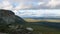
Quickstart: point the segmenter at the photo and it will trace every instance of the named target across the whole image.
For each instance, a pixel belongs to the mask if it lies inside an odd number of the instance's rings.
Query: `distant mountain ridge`
[[[56,17],[24,17],[22,18],[26,18],[37,19],[56,19],[60,20],[60,18]]]

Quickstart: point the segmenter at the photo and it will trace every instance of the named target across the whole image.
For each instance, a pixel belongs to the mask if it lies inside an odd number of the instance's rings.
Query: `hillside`
[[[12,30],[14,32],[17,34],[18,31],[15,30],[19,30],[16,28],[20,28],[20,26],[25,24],[27,22],[25,21],[20,17],[19,17],[12,12],[13,11],[8,10],[0,9],[0,33],[7,33],[12,34]],[[17,32],[15,32],[15,31],[16,31]]]
[[[19,24],[20,22],[21,24],[24,23],[26,22],[20,17],[16,16],[13,12],[9,10],[5,10],[1,9],[0,12],[0,23],[4,23],[8,24],[15,23]]]
[[[40,21],[44,22],[43,21],[51,22],[55,22],[60,23],[60,20],[58,19],[36,19],[28,18],[23,19],[28,22],[42,22]]]

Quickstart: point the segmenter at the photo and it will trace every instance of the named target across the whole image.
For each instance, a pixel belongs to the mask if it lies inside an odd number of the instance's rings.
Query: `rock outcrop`
[[[24,24],[25,22],[22,18],[15,15],[12,11],[8,10],[0,9],[0,24],[3,24],[1,23],[6,24]]]
[[[25,21],[20,17],[19,17],[12,12],[13,11],[8,10],[0,9],[0,32],[11,33],[13,31],[17,30],[17,28],[21,28],[18,26],[25,24],[27,22]]]
[[[26,21],[25,21],[20,17],[14,14],[12,11],[8,10],[0,9],[0,34],[7,34],[5,33],[10,34],[32,34],[31,28],[26,29],[25,25],[23,24],[26,24]]]

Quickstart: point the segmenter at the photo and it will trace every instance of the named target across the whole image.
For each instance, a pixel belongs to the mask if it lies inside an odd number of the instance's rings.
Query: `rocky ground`
[[[25,21],[20,17],[16,16],[12,11],[8,10],[0,9],[0,31],[1,33],[0,34],[32,34],[32,30],[31,29],[33,28],[28,29],[30,28],[24,27],[23,27],[26,22],[27,21]],[[27,29],[26,30],[26,28],[27,28]]]

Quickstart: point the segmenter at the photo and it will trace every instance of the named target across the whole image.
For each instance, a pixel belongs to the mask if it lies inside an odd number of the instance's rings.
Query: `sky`
[[[59,14],[60,10],[60,0],[0,0],[0,9],[12,10],[16,15],[23,17],[38,17],[51,16],[60,16],[60,12]]]

